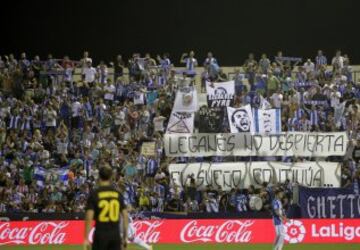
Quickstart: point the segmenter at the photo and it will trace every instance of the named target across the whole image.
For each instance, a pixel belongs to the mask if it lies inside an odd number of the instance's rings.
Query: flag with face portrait
[[[193,133],[194,121],[194,113],[182,112],[174,112],[174,110],[171,114],[168,124],[167,129],[167,133]]]
[[[255,126],[254,126],[252,110],[250,105],[248,105],[238,108],[227,107],[228,120],[231,133],[248,132],[252,133],[255,132]]]
[[[235,85],[233,80],[231,81],[214,83],[206,82],[207,99],[208,105],[210,108],[231,106],[233,103],[235,92]]]
[[[255,128],[255,132],[261,134],[276,134],[281,132],[281,110],[279,109],[254,109],[253,112],[254,124]]]

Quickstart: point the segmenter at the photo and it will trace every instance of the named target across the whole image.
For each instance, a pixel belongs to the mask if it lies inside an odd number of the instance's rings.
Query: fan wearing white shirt
[[[283,99],[283,95],[282,95],[280,90],[277,90],[270,98],[272,102],[274,108],[281,108],[281,106]]]
[[[77,129],[79,125],[81,112],[83,106],[79,101],[75,100],[72,104],[71,106],[72,114],[72,118],[71,122],[72,128],[73,128]]]
[[[46,126],[48,129],[51,128],[55,129],[56,125],[57,112],[53,109],[51,105],[49,105],[49,106],[44,112],[45,122]]]
[[[96,68],[98,69],[99,81],[102,84],[106,84],[108,79],[107,80],[108,76],[108,70],[107,65],[103,62],[105,61],[101,61],[98,67]]]
[[[330,98],[330,105],[333,109],[334,108],[338,105],[340,104],[341,93],[337,90],[337,86],[333,86],[332,93],[331,91]]]
[[[83,56],[83,57],[80,61],[80,65],[82,68],[83,70],[86,67],[88,62],[91,62],[92,64],[92,58],[89,57],[89,53],[88,51],[84,51]]]
[[[157,113],[156,117],[154,117],[153,121],[154,127],[154,131],[157,132],[159,131],[164,132],[164,121],[167,119],[159,114],[161,113]]]
[[[336,53],[335,57],[333,57],[332,61],[332,65],[336,71],[336,69],[342,69],[344,66],[344,58],[345,57],[341,56],[341,52],[339,49]]]
[[[315,64],[310,60],[312,59],[307,59],[307,60],[304,64],[303,66],[305,70],[306,73],[309,73],[314,71],[315,69]]]
[[[114,116],[114,122],[115,126],[119,127],[126,124],[126,111],[124,107],[118,106],[116,108],[115,118]]]
[[[87,61],[86,65],[88,66],[84,68],[83,69],[82,73],[84,82],[88,84],[90,87],[94,86],[95,81],[97,76],[97,72],[95,68],[93,66],[92,68],[92,63],[91,61]]]
[[[105,91],[104,98],[108,103],[112,103],[114,101],[114,97],[116,89],[114,85],[112,84],[110,80],[109,80],[104,88],[104,93]]]

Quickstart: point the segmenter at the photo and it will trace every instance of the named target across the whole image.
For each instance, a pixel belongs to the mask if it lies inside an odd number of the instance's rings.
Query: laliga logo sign
[[[289,242],[290,243],[298,243],[302,242],[305,236],[306,230],[302,222],[297,220],[291,220],[287,222],[284,227],[285,231],[285,240]]]

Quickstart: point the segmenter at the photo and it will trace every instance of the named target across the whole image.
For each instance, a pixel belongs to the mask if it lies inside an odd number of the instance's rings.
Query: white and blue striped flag
[[[255,127],[255,132],[257,133],[264,134],[262,133],[269,134],[276,134],[281,132],[282,131],[281,126],[281,110],[279,109],[254,109],[253,111],[253,115]]]
[[[68,181],[68,175],[69,169],[68,167],[47,169],[40,166],[36,166],[34,170],[34,179],[36,180],[36,184],[40,187],[44,187],[47,180],[51,183],[62,182],[66,184]]]

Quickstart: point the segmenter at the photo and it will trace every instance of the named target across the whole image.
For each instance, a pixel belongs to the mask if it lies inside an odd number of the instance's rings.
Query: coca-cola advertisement
[[[229,220],[223,219],[162,219],[160,220],[136,220],[133,225],[136,230],[136,235],[150,244],[163,243],[192,243],[196,244],[213,243],[272,243],[275,237],[275,231],[271,219],[233,219]],[[84,221],[68,220],[70,221],[35,221],[13,222],[0,222],[0,245],[13,245],[17,244],[26,245],[63,244],[82,244],[83,240],[84,226]],[[315,220],[307,219],[305,220],[288,220],[285,224],[285,239],[287,243],[360,243],[360,219],[317,219]],[[88,237],[91,239],[94,231],[93,229]]]

